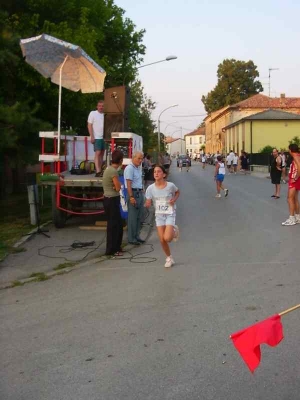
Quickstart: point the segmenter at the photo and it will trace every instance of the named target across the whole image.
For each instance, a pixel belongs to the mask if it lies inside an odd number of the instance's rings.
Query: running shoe
[[[225,197],[227,197],[229,192],[229,190],[227,189],[224,190],[225,193]]]
[[[296,221],[295,217],[291,218],[290,216],[286,221],[281,224],[284,226],[291,226],[296,225]]]
[[[216,197],[217,198],[221,198],[221,194],[216,194],[215,198]]]
[[[172,256],[166,258],[165,268],[169,268],[173,266],[175,264],[174,260]]]
[[[178,241],[179,237],[179,227],[176,225],[174,225],[174,235],[173,240],[174,242]]]
[[[300,224],[300,214],[296,215],[295,214],[296,223],[299,224]]]

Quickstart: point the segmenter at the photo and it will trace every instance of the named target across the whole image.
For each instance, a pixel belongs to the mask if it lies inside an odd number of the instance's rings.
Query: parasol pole
[[[58,115],[58,142],[57,151],[58,157],[60,154],[60,145],[61,127],[61,104],[62,86],[62,71],[65,64],[67,60],[68,56],[67,54],[60,68],[59,83],[59,96]]]

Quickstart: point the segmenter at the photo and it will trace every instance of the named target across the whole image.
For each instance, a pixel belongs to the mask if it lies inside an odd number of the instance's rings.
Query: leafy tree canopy
[[[259,150],[259,153],[268,154],[272,154],[272,152],[275,147],[270,145],[266,145],[266,146]]]
[[[218,82],[214,89],[205,96],[202,96],[202,101],[205,107],[205,110],[209,113],[217,110],[225,106],[234,104],[263,91],[262,84],[257,79],[259,76],[259,72],[257,71],[257,67],[252,60],[246,61],[248,62],[232,59],[226,59],[220,64],[219,64],[217,72]]]
[[[294,136],[290,142],[289,140],[289,145],[291,144],[295,144],[299,146],[297,147],[300,147],[300,138],[299,136],[295,136],[295,138]]]
[[[46,33],[66,41],[79,45],[98,63],[107,71],[106,88],[122,84],[126,75],[126,83],[134,79],[136,72],[136,66],[141,63],[145,52],[145,47],[142,43],[144,30],[138,31],[132,21],[124,16],[124,10],[116,5],[113,0],[22,0],[5,3],[0,12],[0,65],[1,69],[0,82],[0,125],[4,133],[1,138],[0,154],[13,152],[15,157],[23,162],[37,162],[36,156],[39,145],[38,131],[47,126],[56,129],[57,125],[58,95],[58,86],[43,77],[23,60],[19,43],[20,39],[36,36],[42,33]],[[87,134],[86,125],[87,115],[94,106],[101,94],[86,94],[76,93],[63,89],[62,102],[62,127],[67,129],[71,127],[79,133]],[[145,99],[141,103],[134,99],[135,91],[133,97],[134,104],[143,108]],[[141,86],[138,94],[143,97]]]

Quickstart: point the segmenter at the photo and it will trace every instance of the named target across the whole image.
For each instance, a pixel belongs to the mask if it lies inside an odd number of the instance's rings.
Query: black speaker
[[[129,113],[130,93],[130,89],[125,86],[112,87],[114,88],[105,89],[104,96],[104,140],[111,140],[111,132],[128,132],[129,128]]]

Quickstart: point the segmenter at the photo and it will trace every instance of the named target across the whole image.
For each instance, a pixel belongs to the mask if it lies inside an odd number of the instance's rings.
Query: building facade
[[[184,140],[179,138],[175,138],[171,143],[168,143],[167,148],[167,152],[172,156],[173,156],[179,153],[180,154],[185,154],[185,144]]]
[[[226,151],[225,138],[225,127],[233,124],[247,117],[270,109],[289,112],[291,113],[300,114],[300,98],[288,98],[283,94],[278,98],[273,98],[260,94],[258,94],[249,98],[234,105],[227,106],[210,114],[204,119],[206,131],[206,151],[212,153]],[[236,135],[240,135],[234,128],[231,132],[232,137],[230,140],[232,141],[233,145],[238,142],[241,147],[242,143],[237,140]],[[245,127],[238,128],[242,130],[242,136],[245,137]],[[231,148],[235,151],[241,150],[236,148]]]
[[[199,153],[201,149],[201,147],[206,146],[206,142],[205,127],[204,127],[196,129],[192,132],[189,133],[184,136],[185,140],[185,152],[190,154]]]
[[[241,119],[229,125],[224,128],[225,146],[226,153],[228,153],[231,149],[239,154],[241,150],[243,150],[250,154],[257,153],[266,146],[276,147],[278,149],[287,149],[290,140],[296,136],[300,136],[300,115],[293,113],[270,109]]]

